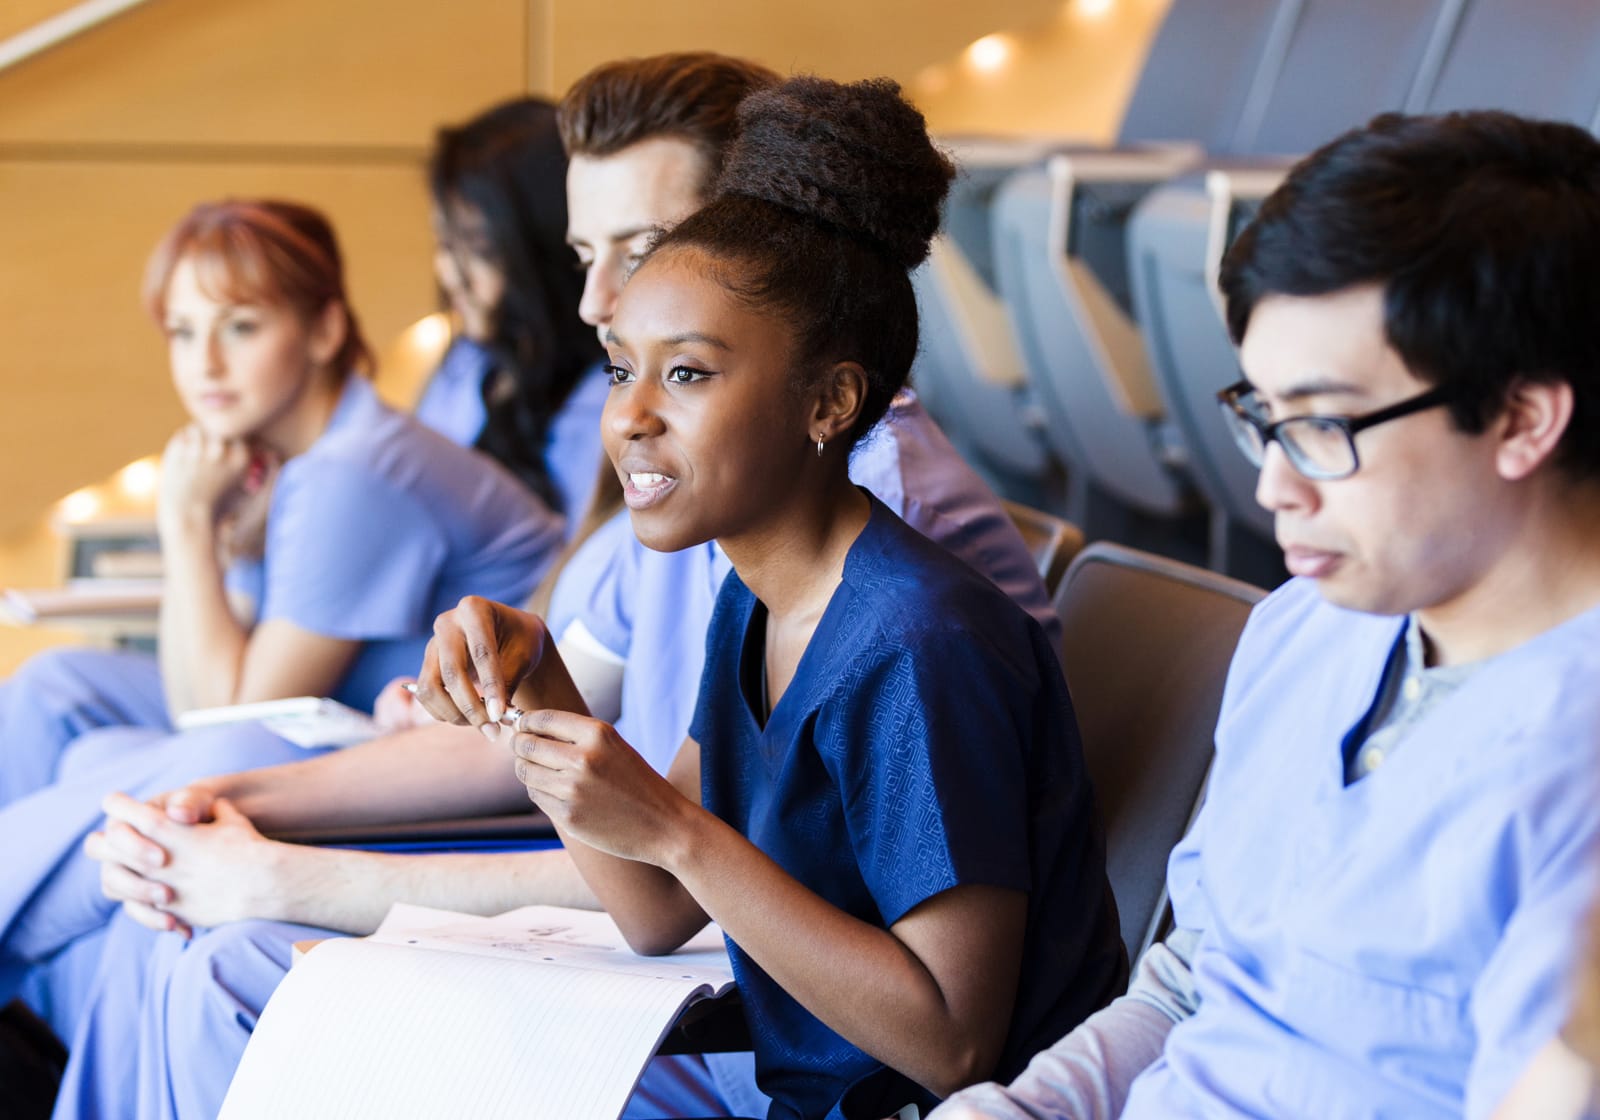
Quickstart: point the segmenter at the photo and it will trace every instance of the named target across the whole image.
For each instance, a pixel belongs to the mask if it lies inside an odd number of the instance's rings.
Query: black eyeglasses
[[[1452,395],[1447,386],[1439,386],[1380,410],[1356,417],[1295,416],[1272,422],[1265,419],[1256,389],[1244,379],[1216,394],[1223,417],[1239,449],[1254,466],[1261,467],[1267,445],[1276,439],[1294,469],[1309,479],[1321,481],[1344,479],[1354,474],[1361,466],[1353,436],[1378,424],[1449,403]]]

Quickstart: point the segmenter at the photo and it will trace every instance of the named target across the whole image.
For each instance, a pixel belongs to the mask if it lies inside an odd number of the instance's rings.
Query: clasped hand
[[[605,722],[575,712],[544,708],[523,712],[513,728],[498,723],[522,685],[534,677],[546,657],[554,660],[545,673],[566,678],[542,620],[529,613],[471,596],[437,619],[418,679],[417,699],[436,720],[478,726],[490,739],[507,745],[514,757],[514,772],[532,800],[565,833],[595,848],[628,859],[660,864],[671,820],[689,806],[686,800]],[[528,693],[537,697],[544,691],[534,686]]]
[[[194,928],[261,916],[264,900],[271,895],[270,870],[260,856],[270,844],[230,802],[195,786],[142,802],[120,793],[109,794],[102,805],[108,816],[103,831],[92,832],[84,842],[85,854],[101,863],[101,884],[104,895],[121,904],[130,917],[149,928],[191,935]]]

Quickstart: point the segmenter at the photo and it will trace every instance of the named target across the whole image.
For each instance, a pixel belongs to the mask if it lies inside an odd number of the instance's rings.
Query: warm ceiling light
[[[417,349],[428,352],[435,351],[443,347],[450,337],[451,327],[448,314],[444,312],[437,312],[424,317],[407,329],[407,341]]]
[[[159,474],[157,463],[154,458],[144,458],[130,463],[119,472],[117,482],[123,494],[130,498],[144,500],[154,496],[158,482]]]
[[[1080,15],[1090,18],[1099,18],[1109,13],[1116,0],[1070,0]]]
[[[96,491],[87,488],[76,491],[61,499],[58,505],[60,517],[68,523],[77,523],[84,522],[94,517],[102,507],[102,499]]]
[[[997,33],[985,36],[973,42],[967,49],[967,58],[973,67],[982,72],[994,72],[1004,67],[1009,60],[1012,52],[1012,45],[1006,36]]]

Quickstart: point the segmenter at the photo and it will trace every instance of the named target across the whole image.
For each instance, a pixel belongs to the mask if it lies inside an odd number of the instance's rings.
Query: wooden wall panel
[[[438,121],[457,119],[525,86],[527,73],[527,8],[525,0],[463,0],[450,4],[372,0],[153,0],[0,76],[0,145],[144,144],[425,147]]]
[[[145,257],[161,233],[197,199],[230,195],[282,195],[310,202],[329,212],[344,242],[354,302],[373,343],[381,348],[408,323],[434,307],[425,198],[420,167],[411,163],[353,166],[78,162],[0,163],[0,299],[7,321],[0,370],[8,407],[0,410],[0,476],[7,480],[7,499],[0,507],[0,536],[26,522],[59,496],[158,448],[182,417],[167,380],[161,340],[138,306],[137,289]]]

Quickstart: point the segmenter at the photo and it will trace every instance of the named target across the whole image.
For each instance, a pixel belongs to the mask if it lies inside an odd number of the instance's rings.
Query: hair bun
[[[951,163],[929,140],[923,115],[901,96],[899,84],[882,78],[844,84],[816,77],[798,77],[748,96],[739,108],[741,127],[717,184],[717,193],[753,197],[813,218],[876,244],[896,263],[909,270],[925,259],[940,222],[940,207],[955,172]]]

